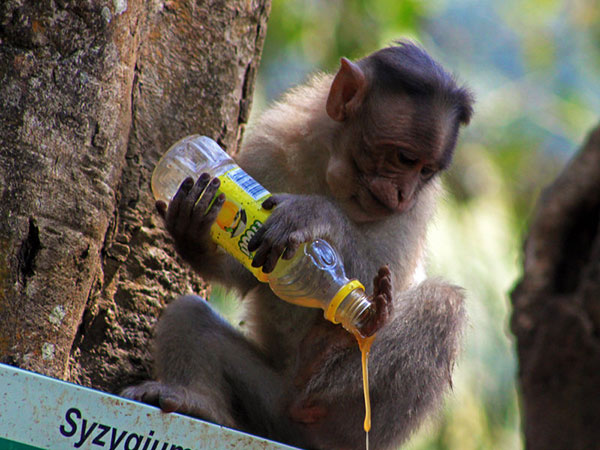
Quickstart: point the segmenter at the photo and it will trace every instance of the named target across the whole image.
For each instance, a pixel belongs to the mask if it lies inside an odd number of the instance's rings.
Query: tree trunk
[[[235,151],[247,121],[256,71],[265,33],[270,0],[176,0],[170,1],[148,0],[6,0],[0,6],[0,178],[3,192],[0,208],[0,361],[41,373],[110,391],[147,375],[151,329],[165,302],[176,295],[201,290],[204,284],[180,263],[155,215],[148,181],[154,164],[171,143],[190,133],[211,135],[229,151]]]
[[[554,183],[542,194],[525,247],[524,277],[512,294],[514,308],[512,327],[517,339],[526,445],[528,449],[596,449],[600,440],[600,125],[591,134],[579,153]]]

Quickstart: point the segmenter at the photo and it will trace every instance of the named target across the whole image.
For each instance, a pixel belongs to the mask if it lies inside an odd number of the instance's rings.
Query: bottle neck
[[[340,323],[348,331],[354,334],[362,335],[361,331],[367,323],[374,313],[373,306],[366,294],[363,285],[357,280],[352,280],[341,288],[331,302],[325,312],[325,318],[334,323]]]

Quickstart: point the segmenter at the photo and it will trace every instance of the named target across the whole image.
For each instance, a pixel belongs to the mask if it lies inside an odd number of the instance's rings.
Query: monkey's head
[[[339,132],[332,146],[332,152],[327,169],[327,182],[331,190],[354,220],[360,222],[380,220],[390,215],[406,212],[414,205],[419,194],[435,177],[450,165],[458,135],[459,126],[468,124],[472,114],[472,95],[464,88],[458,86],[453,78],[423,50],[410,43],[401,42],[397,45],[380,50],[354,63],[344,58],[330,88],[326,108],[328,116],[339,124]]]

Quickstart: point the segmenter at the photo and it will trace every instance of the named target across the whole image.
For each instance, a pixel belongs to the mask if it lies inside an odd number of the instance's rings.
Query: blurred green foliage
[[[273,0],[255,98],[254,116],[287,88],[304,80],[309,73],[319,70],[334,71],[341,56],[359,58],[402,37],[420,42],[436,59],[459,75],[459,80],[468,84],[477,96],[476,116],[461,138],[453,169],[444,178],[450,192],[440,204],[438,216],[430,231],[431,248],[429,273],[447,278],[467,289],[470,324],[466,334],[464,354],[457,367],[453,390],[441,416],[430,421],[408,444],[409,449],[521,449],[514,346],[509,328],[510,303],[507,295],[519,277],[522,241],[530,214],[540,190],[553,179],[598,120],[600,108],[600,2],[596,0],[429,0]],[[222,290],[214,297],[224,297]]]

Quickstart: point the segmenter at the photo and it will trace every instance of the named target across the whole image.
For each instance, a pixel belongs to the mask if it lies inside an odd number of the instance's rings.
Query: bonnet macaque
[[[426,228],[440,191],[439,174],[451,164],[460,124],[468,124],[472,113],[472,96],[420,48],[411,43],[401,42],[354,62],[343,58],[337,74],[316,76],[307,85],[294,89],[262,116],[245,140],[237,161],[247,172],[274,194],[262,204],[273,213],[248,244],[255,252],[253,265],[272,271],[279,257],[290,258],[301,243],[317,238],[326,239],[342,256],[347,275],[364,282],[377,309],[364,334],[378,333],[369,357],[372,413],[371,446],[376,449],[392,448],[403,442],[428,414],[436,409],[450,384],[464,319],[462,289],[439,280],[422,280]],[[196,180],[186,179],[169,206],[157,201],[157,208],[173,238],[178,252],[204,278],[236,290],[244,300],[246,333],[234,329],[201,298],[187,295],[169,304],[157,325],[154,350],[156,380],[125,389],[124,396],[161,406],[164,411],[176,411],[305,448],[326,449],[364,448],[364,409],[359,346],[351,334],[324,319],[323,311],[287,304],[211,241],[208,231],[225,199],[221,193],[210,206],[220,182],[205,174]]]

